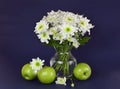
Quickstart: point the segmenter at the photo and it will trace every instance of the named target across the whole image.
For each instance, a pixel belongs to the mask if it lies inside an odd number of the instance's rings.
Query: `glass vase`
[[[57,74],[57,76],[62,77],[67,77],[68,78],[72,76],[74,67],[76,66],[77,62],[75,58],[72,54],[70,50],[65,51],[67,50],[61,51],[59,50],[58,52],[57,49],[55,55],[51,58],[50,62],[50,66],[52,66],[55,70]]]

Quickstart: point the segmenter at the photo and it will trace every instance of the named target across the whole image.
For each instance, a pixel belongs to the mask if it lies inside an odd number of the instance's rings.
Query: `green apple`
[[[21,73],[23,78],[27,80],[33,80],[36,76],[36,74],[30,65],[31,64],[25,64],[22,68]]]
[[[51,67],[45,66],[45,67],[38,71],[38,78],[41,83],[48,84],[52,83],[55,79],[56,77],[56,73],[53,67]]]
[[[76,79],[81,80],[86,80],[90,77],[91,73],[91,69],[89,65],[85,63],[80,63],[74,68],[73,73]]]

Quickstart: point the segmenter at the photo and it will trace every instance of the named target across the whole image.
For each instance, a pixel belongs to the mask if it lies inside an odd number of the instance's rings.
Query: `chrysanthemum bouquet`
[[[82,15],[75,14],[71,12],[67,12],[59,10],[57,12],[53,11],[49,12],[46,17],[45,15],[40,22],[37,22],[36,25],[34,32],[36,33],[41,42],[49,45],[54,47],[56,50],[56,54],[55,56],[50,63],[50,65],[54,67],[57,72],[61,71],[60,74],[62,71],[63,76],[69,76],[70,74],[70,65],[74,62],[71,62],[72,60],[70,60],[70,57],[72,57],[71,59],[76,59],[71,56],[70,50],[74,47],[77,48],[81,45],[84,45],[90,38],[90,29],[94,27],[90,22],[91,21]],[[77,61],[73,60],[75,63],[74,64],[75,67],[76,62]]]

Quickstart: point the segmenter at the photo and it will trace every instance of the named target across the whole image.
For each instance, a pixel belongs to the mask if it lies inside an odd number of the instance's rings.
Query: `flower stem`
[[[67,44],[63,44],[65,45],[61,45],[57,47],[55,47],[56,51],[57,51],[58,59],[54,65],[54,67],[56,71],[57,72],[61,72],[62,75],[66,77],[69,76],[69,61],[70,51],[72,47]]]

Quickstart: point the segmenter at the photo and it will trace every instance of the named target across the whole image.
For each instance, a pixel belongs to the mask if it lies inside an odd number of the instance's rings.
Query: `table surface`
[[[91,19],[91,21],[95,26],[95,27],[91,32],[91,40],[84,46],[82,46],[77,49],[72,49],[72,53],[76,58],[78,62],[85,62],[89,64],[91,66],[92,70],[92,75],[89,80],[83,81],[79,81],[75,80],[75,87],[74,89],[120,89],[120,34],[120,23],[119,25],[120,17],[120,4],[119,6],[120,1],[118,0],[0,0],[0,89],[73,89],[73,88],[70,87],[70,82],[68,81],[66,86],[57,85],[54,83],[50,85],[46,85],[39,83],[37,79],[36,79],[32,81],[28,81],[24,80],[21,76],[21,69],[23,65],[29,62],[33,58],[39,57],[43,59],[45,59],[45,63],[49,66],[49,61],[52,56],[54,55],[55,51],[52,47],[42,45],[35,35],[34,30],[35,25],[42,17],[44,15],[52,10],[53,10],[57,11],[58,9],[72,12],[84,15]]]

